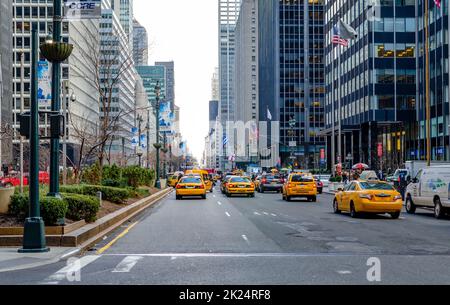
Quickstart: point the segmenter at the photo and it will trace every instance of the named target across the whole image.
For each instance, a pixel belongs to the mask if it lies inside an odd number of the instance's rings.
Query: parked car
[[[275,191],[279,193],[282,191],[284,180],[279,174],[266,174],[262,175],[260,183],[259,182],[258,192],[263,193],[266,191]]]
[[[317,175],[318,179],[319,178],[323,185],[323,187],[328,187],[330,182],[329,181],[330,177],[331,179],[331,175],[327,174],[320,174],[322,175]]]
[[[410,214],[415,213],[417,207],[433,208],[435,217],[438,218],[442,218],[446,213],[450,212],[450,165],[442,165],[440,166],[434,166],[421,169],[406,188],[405,197],[405,201],[406,211]]]
[[[20,176],[18,175],[12,175],[5,177],[0,180],[0,184],[4,187],[12,187],[19,186],[20,184]],[[38,176],[39,180],[39,184],[49,184],[50,178],[48,173],[44,171],[40,171]],[[29,183],[29,179],[28,174],[24,174],[23,181],[23,185],[27,186]]]

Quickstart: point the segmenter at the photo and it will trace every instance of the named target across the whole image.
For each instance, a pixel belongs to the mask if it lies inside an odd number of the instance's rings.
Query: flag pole
[[[424,23],[425,39],[425,69],[426,73],[425,78],[425,91],[426,113],[426,154],[427,166],[431,166],[431,125],[430,127],[431,119],[430,99],[429,92],[430,94],[429,81],[429,52],[428,29],[428,14],[429,10],[428,6],[429,6],[428,0],[425,0],[425,14],[424,19],[425,25]]]
[[[335,76],[334,53],[334,46],[333,44],[332,55],[332,69],[334,76],[333,74],[332,81],[332,126],[331,147],[331,159],[332,175],[335,176],[336,155],[335,146],[335,122],[336,118],[335,113],[335,101],[334,96],[335,98],[335,91],[334,84]]]

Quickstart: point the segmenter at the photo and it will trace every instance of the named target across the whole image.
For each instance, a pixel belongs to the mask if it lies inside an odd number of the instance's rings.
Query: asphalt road
[[[353,220],[348,214],[333,215],[331,204],[333,196],[327,194],[319,195],[317,204],[304,201],[284,202],[279,194],[257,194],[256,198],[226,197],[217,190],[212,194],[208,194],[207,200],[196,199],[176,201],[174,193],[121,228],[79,259],[70,263],[63,262],[34,269],[0,274],[0,284],[184,284],[419,284],[450,284],[450,268],[447,262],[450,257],[450,219],[436,220],[429,211],[420,211],[415,215],[404,214],[396,221],[387,216],[367,216]]]

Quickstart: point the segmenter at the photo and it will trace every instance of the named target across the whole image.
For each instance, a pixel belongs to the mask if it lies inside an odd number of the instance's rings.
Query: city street
[[[216,188],[213,193],[208,195],[206,200],[195,199],[176,201],[174,192],[168,198],[119,229],[69,267],[63,262],[34,269],[0,274],[0,284],[43,284],[47,285],[66,284],[312,284],[371,284],[367,276],[369,267],[367,263],[377,259],[381,262],[380,277],[380,284],[425,284],[450,283],[450,269],[446,262],[450,256],[450,245],[448,241],[450,219],[436,220],[430,212],[421,210],[415,215],[404,214],[396,221],[387,216],[365,216],[354,220],[347,214],[337,215],[332,212],[332,195],[326,194],[319,195],[317,203],[302,201],[285,202],[281,200],[281,194],[256,194],[256,198],[226,197]]]

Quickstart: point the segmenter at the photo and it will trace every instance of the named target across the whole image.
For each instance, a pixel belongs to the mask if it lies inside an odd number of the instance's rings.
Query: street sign
[[[101,19],[101,0],[85,0],[79,1],[64,0],[63,13],[65,20],[75,20],[96,19]]]

